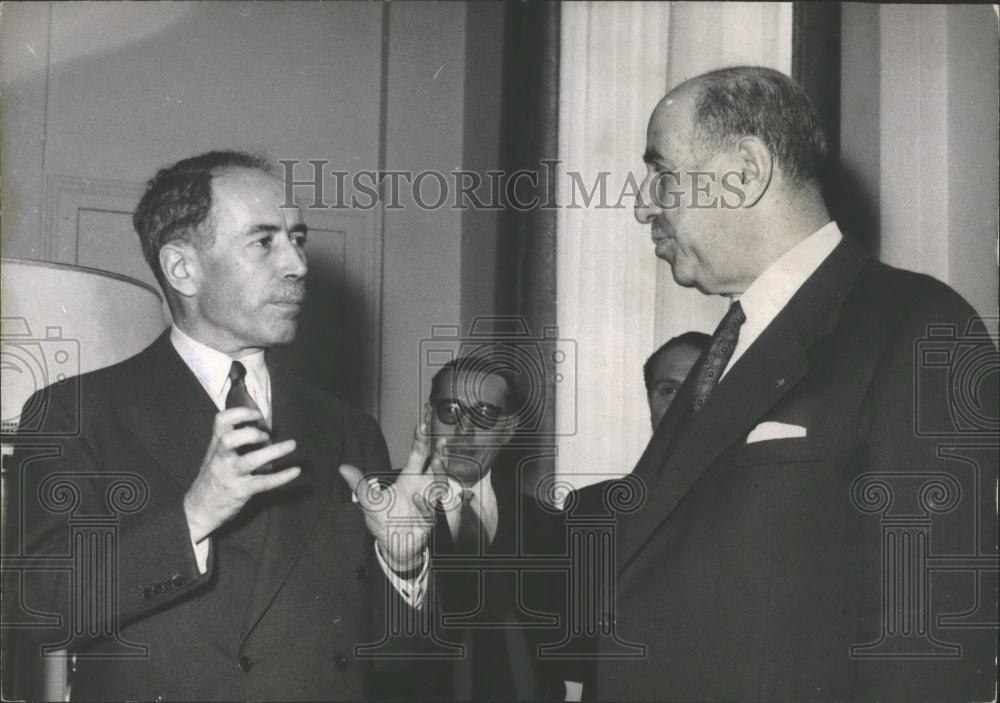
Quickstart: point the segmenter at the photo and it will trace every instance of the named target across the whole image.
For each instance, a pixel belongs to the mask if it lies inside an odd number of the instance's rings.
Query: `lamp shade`
[[[74,375],[110,365],[137,353],[154,340],[166,325],[160,294],[145,283],[113,273],[62,264],[5,258],[0,261],[0,306],[2,321],[0,332],[0,384],[2,388],[2,430],[9,432],[16,428],[23,405],[34,391]]]
[[[4,435],[20,428],[30,434],[44,413],[43,407],[23,407],[33,393],[52,383],[59,383],[77,374],[105,367],[134,355],[154,340],[167,324],[159,293],[146,284],[117,274],[69,265],[5,258],[0,261],[0,385],[2,401],[2,428]],[[67,658],[56,653],[41,662],[31,646],[18,646],[14,628],[3,631],[3,653],[5,668],[4,695],[18,698],[68,700]],[[17,528],[8,531],[9,488],[5,470],[0,492],[0,522],[4,526],[4,556],[21,554]],[[14,447],[2,446],[5,460]]]

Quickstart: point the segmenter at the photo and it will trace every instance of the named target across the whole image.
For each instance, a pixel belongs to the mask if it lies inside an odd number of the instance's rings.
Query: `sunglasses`
[[[435,414],[441,423],[453,426],[462,423],[469,422],[476,427],[485,430],[494,429],[504,417],[504,413],[502,409],[486,402],[467,405],[453,399],[443,399],[434,402]]]

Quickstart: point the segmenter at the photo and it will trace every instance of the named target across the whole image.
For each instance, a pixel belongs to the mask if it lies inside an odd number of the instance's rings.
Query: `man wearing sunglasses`
[[[562,676],[536,657],[538,643],[558,640],[544,619],[528,611],[555,613],[553,598],[561,586],[551,583],[553,574],[518,572],[509,567],[518,560],[560,554],[562,529],[555,515],[523,490],[523,474],[509,444],[517,429],[519,411],[523,405],[517,394],[517,370],[502,361],[499,355],[481,354],[457,358],[439,369],[433,378],[431,392],[423,411],[432,439],[446,438],[442,464],[450,488],[441,505],[431,536],[431,571],[442,611],[436,619],[441,638],[464,648],[457,658],[433,665],[434,671],[424,671],[417,697],[447,700],[563,700]]]

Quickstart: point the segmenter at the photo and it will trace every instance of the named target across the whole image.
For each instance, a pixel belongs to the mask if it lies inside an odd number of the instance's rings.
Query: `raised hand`
[[[235,427],[248,422],[260,422],[263,418],[258,410],[240,407],[220,411],[215,417],[212,437],[198,474],[184,498],[184,507],[194,542],[200,541],[237,515],[252,496],[284,485],[298,477],[301,472],[299,467],[286,468],[278,472],[258,475],[253,472],[292,452],[296,445],[293,439],[274,444],[240,455],[237,450],[248,445],[266,442],[269,438],[267,433],[255,426]]]
[[[374,480],[368,480],[357,467],[347,464],[338,467],[341,475],[354,492],[365,513],[366,526],[377,541],[382,555],[390,567],[397,571],[410,571],[420,566],[422,553],[434,522],[434,506],[449,490],[441,462],[446,439],[438,439],[432,455],[427,434],[427,421],[420,423],[415,432],[413,446],[405,467],[396,474],[395,480],[390,486],[383,486]]]

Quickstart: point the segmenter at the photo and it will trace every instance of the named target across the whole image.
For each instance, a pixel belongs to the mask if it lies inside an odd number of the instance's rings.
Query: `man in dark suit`
[[[731,308],[661,422],[630,479],[645,484],[645,504],[616,522],[616,605],[600,615],[617,640],[643,646],[641,657],[599,660],[592,698],[614,700],[804,700],[963,701],[995,698],[997,595],[997,388],[996,349],[969,304],[938,280],[878,263],[838,230],[824,204],[820,186],[826,152],[821,126],[807,97],[787,76],[768,69],[741,66],[698,76],[675,89],[660,102],[649,120],[643,185],[635,216],[650,227],[657,256],[669,262],[677,283],[731,299]]]
[[[370,694],[371,665],[357,657],[356,646],[380,642],[398,617],[411,618],[423,604],[429,520],[411,520],[406,537],[389,540],[385,516],[352,504],[372,505],[369,492],[352,495],[361,472],[389,469],[386,446],[376,422],[301,381],[266,356],[269,346],[292,341],[305,291],[307,231],[298,208],[285,202],[284,186],[262,159],[238,152],[210,152],[162,169],[150,182],[133,218],[146,256],[163,288],[175,322],[150,347],[124,362],[40,391],[47,410],[42,428],[55,450],[41,458],[23,451],[13,461],[23,510],[14,523],[23,529],[23,553],[36,560],[14,597],[24,610],[60,615],[62,628],[28,631],[40,653],[43,645],[66,648],[76,657],[71,694],[81,700],[362,699]],[[421,515],[411,498],[425,482],[426,449],[422,439],[396,485],[389,486],[398,514]],[[72,574],[41,570],[46,559],[77,558]],[[96,549],[87,525],[112,523]]]
[[[563,700],[563,680],[557,663],[539,657],[539,644],[558,641],[556,612],[559,590],[566,586],[553,571],[517,570],[517,565],[564,554],[564,529],[556,511],[541,504],[533,491],[527,492],[515,452],[507,446],[517,429],[518,394],[515,369],[504,364],[502,356],[482,353],[457,358],[438,369],[423,413],[432,437],[448,440],[441,465],[450,487],[438,513],[431,540],[431,575],[441,608],[435,619],[440,639],[464,647],[459,657],[422,671],[418,695],[423,698],[453,700]]]

